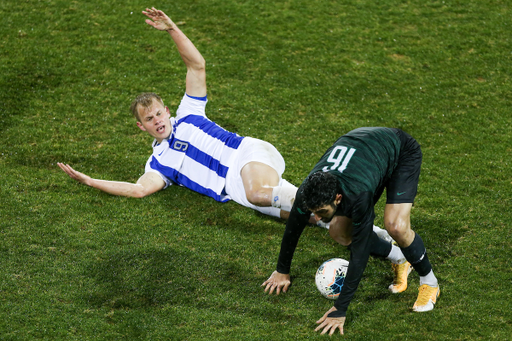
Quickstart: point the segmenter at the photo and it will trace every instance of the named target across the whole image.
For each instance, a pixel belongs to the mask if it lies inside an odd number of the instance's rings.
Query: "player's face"
[[[311,210],[316,220],[317,221],[321,220],[325,223],[329,223],[332,219],[333,218],[339,204],[340,204],[342,196],[341,194],[337,194],[335,201],[331,204],[322,206],[318,208],[314,209]]]
[[[320,220],[326,223],[330,222],[334,216],[334,214],[336,211],[336,206],[332,205],[326,205],[312,210],[312,214],[313,213],[316,220],[316,221],[320,221]]]
[[[160,143],[161,141],[169,136],[171,132],[170,113],[168,107],[164,107],[162,104],[155,100],[153,100],[153,104],[149,108],[145,108],[139,107],[138,109],[140,121],[137,124],[141,130],[148,132],[152,136]]]

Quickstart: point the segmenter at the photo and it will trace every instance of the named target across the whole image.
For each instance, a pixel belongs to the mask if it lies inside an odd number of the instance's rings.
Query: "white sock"
[[[393,264],[403,264],[406,260],[406,259],[401,250],[399,247],[393,244],[390,252],[386,259],[390,260]]]
[[[274,187],[272,191],[272,206],[280,209],[284,211],[290,212],[294,202],[297,189],[295,186],[283,179],[279,182],[279,186]]]
[[[394,241],[387,231],[375,225],[373,225],[373,230],[378,236],[378,237],[387,241],[392,242]]]
[[[433,272],[433,270],[432,270],[425,276],[420,276],[420,286],[424,284],[426,284],[432,287],[436,287],[438,286],[438,282],[436,277]]]

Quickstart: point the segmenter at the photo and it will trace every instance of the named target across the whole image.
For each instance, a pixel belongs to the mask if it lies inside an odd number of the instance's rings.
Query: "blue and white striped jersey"
[[[232,157],[236,152],[244,137],[239,136],[224,129],[206,117],[205,110],[207,100],[206,96],[201,98],[189,96],[185,94],[177,111],[175,118],[171,118],[172,132],[168,139],[163,140],[159,145],[155,139],[153,143],[153,153],[146,163],[145,171],[158,173],[166,183],[166,187],[172,184],[177,184],[183,186],[221,202],[225,202],[231,199],[225,191],[226,177],[229,168],[232,162]]]

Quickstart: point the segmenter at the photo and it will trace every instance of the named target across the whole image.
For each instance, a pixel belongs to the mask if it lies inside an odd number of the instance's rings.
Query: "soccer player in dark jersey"
[[[291,283],[289,273],[295,248],[312,212],[317,219],[330,223],[329,233],[334,240],[350,249],[349,266],[342,290],[333,307],[316,322],[320,325],[314,330],[332,334],[338,329],[343,335],[343,327],[348,306],[356,290],[368,261],[369,256],[387,258],[392,261],[395,278],[389,289],[393,293],[403,292],[407,287],[407,277],[413,267],[420,276],[419,295],[413,307],[413,311],[422,312],[432,310],[439,294],[439,286],[427,256],[425,247],[420,236],[411,229],[410,214],[417,189],[422,159],[422,152],[416,140],[406,133],[398,129],[388,128],[358,128],[341,137],[325,153],[299,188],[283,237],[276,271],[262,284],[269,293],[286,292]],[[384,212],[384,226],[399,247],[377,237],[372,228],[375,216],[374,207],[385,188],[387,200]]]

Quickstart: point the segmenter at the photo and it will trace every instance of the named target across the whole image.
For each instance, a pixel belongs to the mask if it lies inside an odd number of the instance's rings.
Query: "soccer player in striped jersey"
[[[144,197],[174,184],[183,186],[222,202],[233,200],[242,205],[272,216],[287,218],[291,209],[297,188],[282,178],[285,167],[285,161],[275,147],[264,141],[248,137],[243,137],[222,128],[207,118],[205,112],[207,96],[205,60],[193,44],[170,18],[162,11],[152,8],[142,12],[147,16],[146,23],[158,30],[167,32],[173,40],[187,68],[186,79],[186,92],[177,111],[176,117],[171,117],[170,111],[159,96],[153,93],[145,93],[138,96],[131,106],[131,110],[136,119],[139,128],[154,137],[153,153],[147,162],[144,174],[134,183],[93,179],[66,164],[58,163],[59,167],[72,178],[82,183],[114,195],[133,197]]]
[[[439,294],[439,286],[426,253],[426,249],[420,236],[411,229],[410,212],[416,195],[422,159],[421,147],[414,138],[399,129],[385,128],[358,128],[339,138],[325,153],[299,188],[283,237],[276,270],[262,285],[270,293],[286,292],[291,283],[289,274],[292,260],[297,244],[311,213],[325,222],[330,222],[329,234],[334,240],[350,249],[349,265],[342,290],[333,307],[319,320],[317,330],[322,330],[322,334],[330,332],[331,336],[338,328],[342,335],[347,309],[360,281],[370,255],[391,260],[395,274],[395,279],[388,289],[394,293],[403,292],[407,287],[407,279],[412,266],[420,276],[420,284],[418,297],[413,307],[413,311],[420,312],[432,310]],[[399,247],[379,238],[372,228],[375,215],[374,207],[385,189],[387,198],[384,214],[384,226]]]

